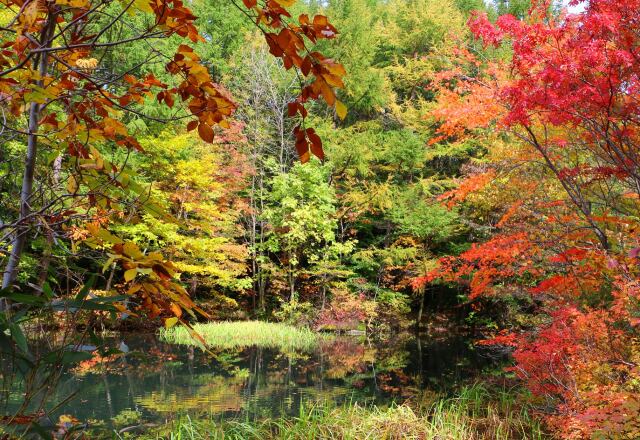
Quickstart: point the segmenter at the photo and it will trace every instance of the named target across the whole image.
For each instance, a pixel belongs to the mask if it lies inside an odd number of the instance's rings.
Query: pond
[[[58,386],[50,400],[54,404],[74,394],[74,398],[61,407],[55,415],[68,414],[82,421],[104,424],[107,428],[117,428],[136,423],[161,423],[178,415],[249,419],[297,413],[301,404],[320,401],[374,403],[404,402],[423,390],[446,393],[462,381],[467,382],[485,368],[497,367],[496,362],[481,355],[463,335],[449,334],[443,337],[404,335],[382,343],[375,343],[363,337],[345,336],[325,341],[312,353],[281,353],[273,349],[250,348],[242,350],[226,350],[209,353],[193,347],[165,344],[153,335],[122,334],[108,341],[113,347],[126,347],[129,351],[123,355],[89,359],[64,372]],[[9,401],[9,410],[20,404],[17,400]]]

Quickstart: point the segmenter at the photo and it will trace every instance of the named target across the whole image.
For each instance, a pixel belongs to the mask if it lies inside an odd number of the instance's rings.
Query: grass
[[[278,349],[284,351],[310,351],[316,348],[320,339],[326,337],[306,328],[299,328],[285,324],[256,321],[243,321],[239,322],[222,322],[198,324],[194,325],[194,330],[203,337],[209,346],[213,348],[243,348],[253,346]],[[185,345],[199,345],[198,341],[194,339],[187,329],[183,327],[176,327],[169,329],[161,329],[160,338],[169,343]]]
[[[144,437],[149,440],[165,439],[170,440],[299,440],[326,439],[355,440],[371,439],[380,440],[430,439],[449,440],[490,440],[539,439],[547,438],[538,423],[529,416],[526,410],[515,406],[512,397],[491,395],[481,385],[464,389],[459,396],[449,399],[440,399],[426,406],[395,405],[385,408],[348,403],[341,406],[318,404],[301,408],[298,416],[269,419],[254,422],[248,421],[227,421],[195,420],[188,417],[181,418],[174,423]]]

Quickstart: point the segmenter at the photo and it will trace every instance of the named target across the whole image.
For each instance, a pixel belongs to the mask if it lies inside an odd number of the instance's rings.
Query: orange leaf
[[[175,316],[179,318],[180,317],[182,316],[182,310],[180,306],[175,303],[171,303],[170,307]]]
[[[325,81],[318,79],[319,84],[322,95],[329,106],[333,106],[336,100],[335,95],[332,89],[331,88]]]

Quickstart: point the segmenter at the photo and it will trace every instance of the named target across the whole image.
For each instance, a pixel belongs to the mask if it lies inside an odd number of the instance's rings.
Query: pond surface
[[[65,372],[50,402],[58,402],[75,393],[75,397],[56,412],[71,415],[82,421],[99,421],[112,428],[145,422],[161,422],[181,414],[188,414],[192,416],[247,419],[297,413],[302,402],[333,401],[338,403],[346,401],[385,403],[402,402],[415,397],[420,390],[446,392],[462,381],[469,381],[484,368],[496,365],[476,351],[464,336],[456,335],[418,338],[414,335],[397,336],[394,340],[376,344],[363,337],[339,337],[321,344],[315,352],[287,354],[268,349],[252,348],[239,351],[227,350],[209,354],[192,347],[164,344],[153,335],[145,336],[124,334],[108,342],[115,347],[126,345],[130,351],[124,355],[90,359]]]

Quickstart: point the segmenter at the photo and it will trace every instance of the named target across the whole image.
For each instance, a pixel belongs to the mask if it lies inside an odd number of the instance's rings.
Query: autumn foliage
[[[638,182],[638,120],[640,109],[636,98],[640,71],[637,27],[640,3],[605,0],[591,0],[581,15],[550,15],[548,1],[534,2],[526,20],[501,15],[493,24],[485,14],[477,13],[468,22],[471,31],[486,51],[508,46],[513,51],[507,62],[483,60],[464,48],[450,56],[450,68],[438,77],[439,104],[430,116],[439,124],[440,142],[457,143],[476,138],[493,140],[484,169],[471,174],[454,190],[440,198],[450,207],[457,205],[487,209],[492,235],[460,255],[441,258],[438,267],[413,282],[416,289],[430,283],[459,283],[468,287],[469,300],[481,309],[483,299],[493,296],[528,296],[538,307],[539,320],[534,326],[506,329],[484,343],[515,347],[513,371],[548,409],[542,412],[550,428],[562,438],[634,438],[640,435],[639,343],[640,293],[638,282],[638,217],[640,189]]]
[[[132,213],[142,211],[164,221],[171,221],[170,216],[149,194],[150,188],[137,183],[135,173],[111,160],[114,155],[142,153],[143,148],[126,123],[134,118],[166,124],[185,120],[187,130],[196,130],[203,142],[212,143],[217,130],[230,128],[237,105],[226,89],[214,81],[210,71],[192,46],[208,42],[199,31],[195,14],[180,0],[136,0],[111,6],[106,2],[87,0],[38,1],[34,0],[3,0],[3,26],[0,30],[0,99],[5,123],[2,129],[26,141],[27,153],[18,220],[12,225],[2,225],[8,236],[14,236],[4,275],[2,289],[14,286],[27,235],[33,230],[54,230],[63,228],[75,245],[80,244],[109,253],[105,272],[115,263],[123,277],[122,282],[113,284],[134,301],[117,303],[122,312],[165,317],[169,326],[181,320],[184,312],[206,314],[195,305],[177,279],[178,269],[160,252],[145,253],[136,243],[123,240],[109,230]],[[268,0],[264,2],[246,1],[240,7],[263,33],[273,55],[282,59],[284,68],[299,71],[301,82],[298,97],[289,106],[290,116],[300,115],[301,121],[296,130],[296,146],[303,163],[312,154],[323,158],[322,142],[313,129],[305,126],[306,102],[322,98],[343,119],[347,108],[335,98],[335,88],[343,86],[344,67],[313,48],[319,40],[336,38],[337,31],[324,16],[292,18],[287,9],[294,1]],[[32,208],[35,169],[39,166],[38,151],[46,148],[56,161],[52,185],[66,179],[66,194],[58,196],[39,211]],[[132,42],[146,42],[149,56],[142,64],[127,71],[107,72],[101,70],[100,60]],[[171,56],[154,50],[153,41],[170,38],[182,40]],[[139,74],[141,65],[160,59],[165,66],[166,78],[161,79],[151,73]],[[147,103],[161,104],[167,108],[166,118],[147,114],[144,107]],[[112,31],[123,26],[132,34],[115,40]],[[137,28],[126,20],[142,24]]]

